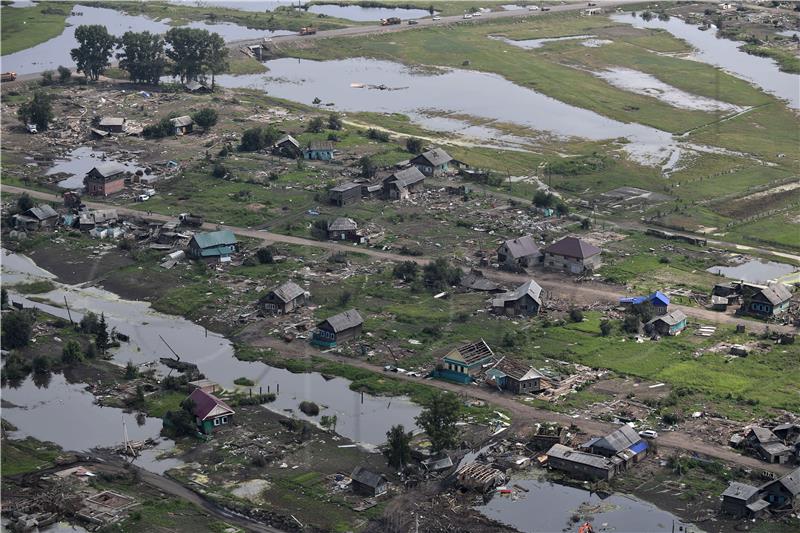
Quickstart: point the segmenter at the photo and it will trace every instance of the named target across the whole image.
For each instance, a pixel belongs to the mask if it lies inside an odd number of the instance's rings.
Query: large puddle
[[[726,277],[733,280],[742,281],[759,284],[765,284],[771,281],[777,281],[797,271],[797,268],[791,265],[783,263],[755,259],[733,266],[715,266],[707,269],[708,272]]]
[[[73,150],[67,154],[64,158],[55,160],[53,165],[46,173],[47,176],[62,173],[71,175],[70,177],[59,182],[57,186],[67,189],[82,189],[85,175],[94,167],[103,162],[117,162],[123,166],[129,172],[135,172],[143,168],[129,162],[119,161],[107,156],[104,151],[95,151],[90,147],[84,146]]]
[[[510,45],[525,49],[534,49],[542,47],[548,43],[553,42],[593,38],[593,35],[576,35],[572,36],[566,36],[550,38],[545,38],[521,40],[514,40],[499,36],[490,36],[488,37],[494,40],[498,40]]]
[[[406,114],[423,127],[435,126],[439,117],[429,118],[431,108],[445,113],[456,113],[521,125],[558,138],[583,138],[597,140],[625,138],[631,140],[622,148],[640,162],[656,165],[675,160],[680,149],[670,133],[634,123],[627,124],[604,117],[592,111],[575,107],[515,84],[498,75],[458,69],[441,69],[436,72],[414,70],[399,63],[362,58],[327,61],[314,61],[285,58],[265,62],[270,70],[268,75],[218,76],[219,83],[226,86],[262,89],[271,95],[308,104],[317,97],[343,111],[365,111]],[[388,90],[357,88],[352,85],[383,86]]]
[[[611,19],[617,22],[630,24],[637,28],[654,28],[666,30],[673,35],[686,41],[696,49],[693,58],[721,68],[787,101],[790,106],[796,109],[800,109],[800,76],[780,71],[775,61],[769,58],[750,55],[738,49],[742,42],[718,38],[714,27],[706,31],[673,16],[667,22],[655,19],[647,21],[629,14],[612,14]]]
[[[318,422],[322,415],[337,415],[336,432],[357,442],[379,444],[385,441],[386,432],[396,423],[410,429],[415,427],[414,418],[422,409],[404,397],[376,397],[349,390],[350,381],[339,378],[327,380],[318,373],[296,374],[257,362],[238,361],[233,354],[233,345],[225,337],[205,330],[203,327],[184,319],[153,311],[147,302],[125,301],[112,293],[98,288],[85,288],[58,284],[58,289],[38,296],[59,305],[63,304],[65,295],[72,311],[73,320],[79,320],[86,309],[96,313],[104,313],[110,328],[130,336],[130,341],[116,350],[114,359],[122,365],[129,360],[138,364],[157,362],[162,357],[172,356],[162,337],[183,360],[197,364],[201,372],[208,378],[231,390],[235,387],[233,381],[241,376],[255,381],[254,391],[262,387],[264,391],[279,392],[277,400],[265,406],[278,413]],[[43,277],[53,278],[26,257],[3,252],[3,282],[7,284]],[[44,303],[32,302],[14,294],[14,301],[24,300],[26,307],[35,306],[54,315],[67,318],[65,309]],[[320,406],[320,416],[308,417],[299,411],[298,405],[303,399],[316,402]],[[118,443],[121,425],[117,416],[112,427],[103,422],[103,430],[114,434]],[[51,405],[43,411],[56,418],[61,410],[73,408],[68,404]],[[78,449],[85,449],[94,446],[93,435],[74,436],[82,442]],[[19,428],[38,428],[39,423],[20,420]],[[81,412],[86,407],[83,403],[75,404],[75,412]],[[79,443],[70,441],[70,447]]]
[[[36,46],[11,54],[2,56],[2,71],[13,71],[20,75],[56,69],[60,65],[72,67],[74,63],[69,52],[78,45],[74,36],[75,30],[79,25],[98,24],[105,25],[110,33],[120,36],[127,31],[164,33],[171,28],[167,20],[158,21],[139,15],[129,15],[112,9],[75,5],[71,15],[66,19],[67,25],[62,34]],[[255,30],[229,23],[207,24],[201,21],[196,21],[187,25],[188,27],[199,28],[218,33],[227,41],[243,39],[258,39],[263,37],[290,34],[294,32]]]
[[[355,5],[318,4],[309,7],[308,12],[320,15],[364,22],[378,21],[384,18],[397,17],[403,20],[421,18],[431,16],[428,9],[413,9],[381,7],[366,7]],[[298,1],[284,0],[202,0],[202,6],[221,7],[252,12],[265,12],[272,11],[279,7],[297,5]],[[170,3],[179,4],[195,7],[199,4],[196,0],[169,0]]]
[[[516,490],[514,497],[496,495],[486,504],[477,508],[482,514],[526,533],[573,531],[578,527],[569,520],[576,513],[582,516],[590,515],[595,531],[613,531],[617,533],[650,533],[679,531],[680,518],[651,504],[628,495],[614,494],[604,498],[586,490],[535,479],[516,480],[512,483],[523,487],[530,492]],[[692,525],[692,531],[701,531]]]

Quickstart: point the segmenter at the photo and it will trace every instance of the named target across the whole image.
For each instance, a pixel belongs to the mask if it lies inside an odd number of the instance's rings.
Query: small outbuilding
[[[194,122],[192,118],[187,115],[171,118],[170,122],[174,129],[174,135],[184,135],[192,132],[193,130]]]
[[[503,267],[509,268],[514,270],[527,268],[538,263],[541,257],[541,253],[532,236],[528,235],[517,238],[506,240],[497,250],[498,263]]]
[[[338,217],[328,224],[328,239],[333,240],[343,241],[358,242],[359,238],[358,233],[358,224],[352,218]]]
[[[415,167],[411,167],[391,174],[382,181],[382,192],[385,199],[390,200],[396,200],[407,199],[412,195],[424,191],[424,182],[425,176]]]
[[[329,190],[329,199],[330,203],[339,207],[360,201],[362,197],[362,184],[352,182],[348,182],[335,186]]]
[[[288,281],[276,288],[270,291],[259,300],[259,304],[268,312],[275,314],[284,314],[292,312],[305,305],[309,294],[302,288],[294,282]]]
[[[667,335],[671,336],[678,335],[687,326],[687,316],[679,309],[666,314],[654,318],[647,323],[648,326],[652,327],[654,332],[662,336]]]
[[[314,160],[329,161],[334,159],[334,147],[332,142],[328,141],[312,141],[303,151],[303,157],[307,160]]]
[[[196,80],[192,80],[184,84],[184,88],[187,92],[195,94],[208,94],[212,92],[212,89],[207,85]]]
[[[641,305],[649,305],[655,315],[663,315],[667,313],[670,302],[670,298],[658,290],[653,293],[646,296],[640,296],[621,298],[620,300],[620,304],[625,307],[631,307]]]
[[[233,233],[228,230],[220,230],[222,231],[208,232],[195,234],[190,240],[188,250],[188,255],[193,258],[198,259],[210,257],[228,257],[236,251],[238,241]]]
[[[274,154],[295,159],[301,157],[303,154],[300,144],[295,138],[287,134],[280,138],[275,144],[273,148],[273,152]]]
[[[123,133],[126,119],[121,117],[104,117],[98,122],[97,129],[102,131],[110,133]]]
[[[513,291],[497,295],[492,301],[492,309],[494,313],[509,316],[532,316],[537,315],[542,304],[541,295],[542,289],[537,282],[531,279],[518,287]]]
[[[732,481],[722,495],[722,500],[721,509],[724,514],[737,518],[755,518],[762,514],[770,504],[761,498],[759,489],[751,485]]]
[[[84,186],[86,193],[92,196],[108,196],[124,190],[126,172],[126,168],[119,163],[113,162],[106,162],[98,165],[88,172],[84,179]]]
[[[324,347],[334,347],[343,342],[357,337],[361,334],[363,327],[363,319],[356,309],[352,309],[333,316],[319,323],[313,333],[311,343],[317,346]]]
[[[435,177],[443,175],[448,171],[448,165],[453,159],[449,154],[440,148],[435,148],[419,155],[410,160],[410,163],[426,176],[431,176]]]
[[[193,404],[192,412],[199,430],[205,434],[210,434],[216,428],[230,423],[235,411],[223,401],[212,394],[207,392],[201,388],[197,388],[187,397]]]
[[[582,274],[595,270],[601,266],[601,249],[587,242],[576,237],[569,236],[560,240],[544,249],[544,265],[548,268],[562,270],[572,274]]]
[[[376,473],[358,465],[353,471],[351,475],[352,485],[353,491],[358,494],[365,496],[375,497],[380,496],[386,493],[388,489],[388,480],[385,475]]]
[[[528,364],[518,360],[505,356],[495,365],[486,372],[487,382],[494,385],[503,390],[506,390],[515,394],[522,394],[537,393],[543,390],[543,381],[544,375]]]
[[[777,509],[796,509],[800,508],[800,466],[789,473],[778,479],[764,485],[761,489],[762,497],[769,503],[770,507]]]

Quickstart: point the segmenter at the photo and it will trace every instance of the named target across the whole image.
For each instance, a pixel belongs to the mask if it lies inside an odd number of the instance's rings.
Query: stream
[[[322,415],[337,415],[336,433],[353,441],[374,446],[385,441],[386,432],[395,424],[403,424],[408,430],[416,427],[414,418],[422,409],[405,397],[378,397],[349,390],[350,381],[340,378],[326,379],[318,373],[296,374],[258,362],[239,361],[229,340],[185,319],[152,311],[149,303],[125,300],[110,292],[96,287],[73,286],[56,283],[56,290],[36,296],[52,303],[35,302],[11,291],[12,301],[24,303],[25,307],[36,307],[56,316],[68,318],[62,303],[66,295],[74,320],[79,321],[85,309],[104,314],[110,327],[130,336],[130,342],[124,343],[114,352],[114,361],[121,366],[130,360],[137,364],[157,362],[159,358],[173,355],[160,337],[186,361],[197,364],[201,372],[227,389],[233,389],[235,378],[246,377],[257,383],[253,389],[275,392],[280,388],[276,401],[263,406],[277,413],[318,423]],[[142,426],[137,426],[134,414],[126,415],[119,409],[97,406],[82,385],[69,384],[60,375],[53,375],[47,387],[39,388],[30,377],[17,388],[3,387],[3,399],[19,407],[4,410],[4,415],[19,428],[18,434],[53,441],[66,449],[83,450],[122,442],[122,420],[125,419],[130,438],[136,440],[159,436],[162,421],[148,418]],[[55,279],[52,274],[40,268],[28,258],[4,250],[2,260],[3,285],[7,285],[39,279]],[[315,401],[320,407],[320,415],[311,418],[299,411],[298,404],[304,400]],[[173,467],[153,463],[146,458],[144,468],[155,471]],[[73,431],[82,424],[91,428],[84,431]]]

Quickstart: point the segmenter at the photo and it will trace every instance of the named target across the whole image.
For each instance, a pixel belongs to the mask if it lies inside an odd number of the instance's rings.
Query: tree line
[[[157,85],[164,74],[179,78],[182,83],[207,78],[210,74],[212,90],[215,84],[215,76],[228,68],[228,50],[222,37],[218,34],[201,29],[187,28],[172,28],[163,35],[147,32],[127,32],[120,38],[115,37],[102,25],[80,25],[74,33],[79,46],[71,50],[71,55],[79,72],[83,72],[88,79],[95,81],[107,70],[115,50],[120,69],[126,71],[133,82]]]

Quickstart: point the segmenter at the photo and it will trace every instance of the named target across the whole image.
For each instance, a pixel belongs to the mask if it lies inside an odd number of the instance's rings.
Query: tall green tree
[[[359,159],[358,164],[361,170],[362,177],[369,179],[375,176],[377,172],[377,165],[372,158],[368,155],[364,155]]]
[[[83,356],[82,350],[80,344],[75,340],[69,340],[64,347],[62,353],[62,362],[66,365],[70,366],[82,360]]]
[[[24,212],[34,207],[34,203],[33,200],[28,193],[23,193],[17,200],[17,207],[20,212]]]
[[[202,108],[192,115],[194,122],[205,131],[217,124],[218,120],[218,114],[216,110],[212,108]]]
[[[172,62],[172,75],[179,78],[182,83],[195,80],[204,72],[204,64],[208,55],[207,47],[211,34],[206,30],[181,27],[176,27],[166,32],[165,41],[168,46],[166,50],[166,55]]]
[[[2,323],[2,345],[4,349],[11,349],[23,347],[29,344],[31,338],[33,322],[33,318],[29,313],[22,311],[14,311],[3,316]]]
[[[458,443],[459,431],[456,425],[459,418],[461,406],[457,396],[448,392],[437,392],[431,398],[422,413],[415,418],[419,427],[424,430],[431,442],[432,453],[437,453],[447,449],[456,447]]]
[[[406,141],[406,147],[407,151],[413,154],[421,154],[423,147],[423,142],[420,138],[410,137]]]
[[[387,450],[388,462],[390,466],[401,469],[408,463],[411,457],[411,450],[410,443],[413,436],[413,432],[406,432],[403,425],[394,425],[387,433],[387,442],[388,446]]]
[[[19,107],[17,115],[20,121],[26,124],[35,124],[40,131],[47,130],[50,122],[53,120],[53,114],[50,96],[41,90],[34,93],[33,98]]]
[[[210,33],[204,42],[204,49],[203,74],[206,70],[211,73],[211,87],[213,91],[215,87],[215,76],[227,70],[229,66],[228,55],[229,57],[229,51],[222,37],[217,33]]]
[[[147,31],[141,32],[134,32],[128,31],[121,37],[119,44],[119,52],[115,55],[119,61],[119,67],[128,72],[130,78],[133,82],[157,85],[166,67],[166,58],[164,46],[164,40],[160,35],[151,33]]]
[[[342,130],[343,124],[341,118],[337,113],[331,113],[328,118],[328,129],[335,130]]]
[[[97,325],[96,332],[95,340],[95,344],[100,353],[105,354],[107,350],[110,345],[110,338],[104,314],[101,314],[100,320]]]
[[[80,46],[71,50],[71,57],[75,61],[78,71],[84,73],[88,79],[96,81],[99,77],[109,66],[109,61],[116,43],[116,38],[110,34],[104,25],[80,25],[75,32],[75,37]]]

